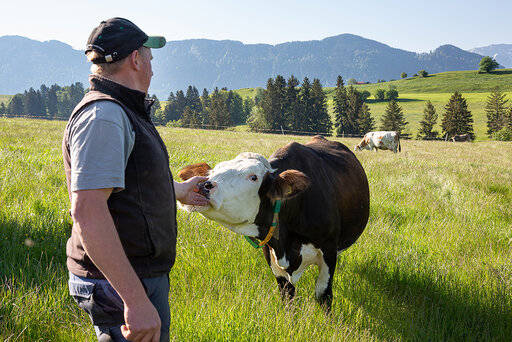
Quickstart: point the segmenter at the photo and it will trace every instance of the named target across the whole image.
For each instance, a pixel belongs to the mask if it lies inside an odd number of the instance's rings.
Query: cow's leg
[[[277,282],[280,290],[281,296],[284,300],[291,301],[292,301],[295,295],[295,287],[286,277],[278,276],[280,277],[276,277]]]
[[[337,254],[335,253],[324,253],[323,257],[320,260],[318,265],[319,269],[319,274],[317,279],[315,291],[316,293],[316,297],[320,304],[329,312],[331,308],[333,298],[332,285],[335,270],[336,266]]]
[[[282,298],[286,300],[293,300],[295,293],[295,287],[289,280],[289,275],[282,267],[278,265],[276,257],[274,251],[269,248],[268,245],[262,247],[264,256],[274,275],[275,275]]]

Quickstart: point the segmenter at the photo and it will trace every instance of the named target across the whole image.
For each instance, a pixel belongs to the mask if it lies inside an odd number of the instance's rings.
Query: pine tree
[[[21,115],[25,114],[24,109],[23,99],[23,95],[21,94],[15,94],[11,99],[7,107],[8,113],[8,114],[15,115]]]
[[[176,97],[172,91],[168,96],[167,100],[167,104],[165,108],[164,109],[164,114],[165,122],[163,123],[167,124],[167,122],[174,121],[178,121],[180,117],[180,116],[177,110],[176,101]]]
[[[165,117],[163,112],[161,108],[161,104],[158,98],[154,93],[150,98],[154,101],[150,109],[150,115],[151,119],[154,124],[165,124]]]
[[[237,93],[231,90],[227,94],[226,100],[226,104],[228,108],[230,115],[230,121],[235,125],[245,123],[246,119],[244,116],[244,109],[243,100],[241,96]]]
[[[418,138],[431,139],[436,139],[439,133],[437,131],[433,131],[433,128],[437,123],[438,116],[434,106],[429,99],[423,112],[424,112],[423,120],[420,123],[420,127],[418,131]]]
[[[363,135],[373,130],[375,126],[374,123],[374,119],[372,118],[369,106],[365,103],[363,103],[359,112],[357,122],[358,120],[359,134]]]
[[[201,125],[199,113],[195,112],[191,108],[187,106],[184,110],[183,114],[180,120],[181,124],[182,127],[191,128],[199,128]]]
[[[267,88],[264,93],[264,96],[261,102],[261,106],[263,110],[266,120],[270,125],[272,129],[279,129],[286,127],[286,119],[285,115],[286,101],[286,81],[282,76],[278,75],[274,81],[271,77],[267,82]]]
[[[57,92],[62,88],[56,84],[54,84],[47,90],[46,101],[47,114],[50,118],[54,118],[57,117],[58,113],[58,101]]]
[[[335,121],[334,125],[336,133],[336,136],[342,136],[347,126],[347,111],[348,107],[347,98],[347,93],[342,77],[338,74],[336,85],[335,92],[333,100],[333,104],[335,117]]]
[[[385,131],[395,131],[401,134],[403,130],[408,123],[406,122],[403,114],[402,109],[395,100],[391,100],[386,107],[385,112],[381,120],[381,129]]]
[[[243,122],[245,123],[249,117],[251,113],[252,109],[255,105],[254,100],[249,97],[246,97],[243,101]]]
[[[487,98],[485,110],[487,115],[487,128],[488,126],[487,134],[490,136],[502,129],[507,123],[507,105],[508,100],[504,100],[506,95],[500,91],[498,87],[495,87],[491,94]]]
[[[186,104],[193,112],[200,113],[202,110],[202,106],[197,88],[194,86],[189,86],[188,88],[185,96]]]
[[[3,101],[2,103],[1,101],[0,106],[0,114],[7,114],[7,109]]]
[[[301,88],[299,92],[299,110],[298,117],[300,121],[297,124],[298,131],[303,132],[311,132],[311,128],[309,125],[309,119],[308,119],[311,114],[313,106],[311,99],[311,84],[308,77],[305,77],[302,83]]]
[[[468,109],[466,101],[459,92],[455,92],[451,97],[445,107],[445,112],[442,121],[442,131],[449,136],[453,136],[459,134],[470,134],[474,139],[473,128],[473,120],[471,112]]]
[[[201,117],[201,122],[206,125],[210,124],[209,123],[209,109],[211,104],[211,100],[208,92],[206,88],[204,88],[201,97],[200,97],[202,109],[200,117]]]
[[[313,82],[311,90],[312,106],[312,110],[311,114],[309,118],[310,122],[311,131],[325,134],[330,135],[332,131],[332,122],[328,113],[327,98],[319,79],[315,78]]]
[[[212,93],[211,98],[211,104],[209,114],[210,114],[209,119],[210,125],[215,129],[221,129],[227,126],[230,126],[230,115],[227,107],[226,102],[221,92],[217,87],[216,87]]]
[[[297,87],[300,83],[298,79],[292,74],[287,81],[286,96],[286,126],[288,130],[295,131],[299,131],[301,126],[304,119],[299,115],[301,114],[299,100],[299,91]]]
[[[187,101],[184,93],[181,89],[176,92],[176,98],[174,103],[175,107],[175,110],[177,114],[177,119],[178,121],[181,117],[184,111],[187,106]]]
[[[24,96],[24,112],[31,116],[45,116],[46,112],[42,98],[40,92],[35,90],[31,87],[28,91],[25,91]]]
[[[344,125],[344,130],[345,134],[354,135],[359,135],[359,128],[357,120],[360,111],[363,104],[363,101],[358,91],[352,86],[350,86],[347,91],[347,100],[346,121]]]
[[[48,116],[47,106],[48,96],[48,95],[50,88],[49,88],[44,84],[43,83],[40,87],[39,91],[41,96],[43,111],[43,116]]]

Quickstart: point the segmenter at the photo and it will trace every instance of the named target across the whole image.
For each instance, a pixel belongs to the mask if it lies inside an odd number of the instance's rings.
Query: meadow
[[[276,282],[260,251],[254,249],[241,237],[197,214],[178,212],[179,231],[176,263],[170,273],[171,337],[172,341],[512,341],[512,143],[490,141],[467,143],[402,140],[402,153],[362,151],[357,154],[368,176],[371,196],[370,221],[358,242],[339,256],[333,288],[334,298],[332,311],[328,316],[313,298],[317,268],[309,268],[297,285],[297,299],[291,304],[283,303],[279,296]],[[79,310],[67,293],[67,272],[65,264],[65,243],[70,234],[69,206],[61,157],[61,140],[65,122],[24,119],[0,118],[0,341],[95,341],[95,336],[87,316]],[[173,175],[189,163],[206,162],[212,166],[245,151],[259,152],[266,157],[289,141],[307,142],[310,137],[259,134],[244,132],[191,130],[178,128],[158,127],[167,146]],[[331,138],[352,147],[358,139]]]
[[[473,126],[477,141],[489,141],[487,134],[487,117],[485,111],[487,98],[497,85],[506,96],[507,105],[512,104],[512,69],[500,69],[490,73],[479,74],[476,70],[464,71],[455,71],[432,74],[427,77],[410,77],[386,82],[357,85],[353,86],[360,91],[368,91],[371,95],[366,102],[374,119],[376,130],[381,126],[381,118],[384,114],[388,101],[375,101],[374,96],[377,89],[387,90],[391,87],[395,88],[399,93],[397,101],[401,107],[405,118],[408,123],[403,133],[407,134],[416,139],[427,101],[432,101],[438,115],[437,125],[433,128],[442,134],[441,121],[445,110],[445,106],[455,91],[459,91],[466,100],[474,121]],[[325,86],[324,90],[326,94],[328,107],[334,121],[333,106],[333,99],[335,88]],[[244,88],[236,91],[243,97],[255,97],[257,88]]]

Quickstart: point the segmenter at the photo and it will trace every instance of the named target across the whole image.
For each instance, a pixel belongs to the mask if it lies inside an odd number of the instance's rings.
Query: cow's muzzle
[[[202,183],[198,183],[198,193],[202,195],[208,199],[210,199],[210,190],[214,188],[214,184],[212,182],[208,181]]]

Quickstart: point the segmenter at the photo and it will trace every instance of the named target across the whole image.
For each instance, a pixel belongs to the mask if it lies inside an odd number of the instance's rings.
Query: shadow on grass
[[[512,69],[497,69],[491,72],[490,73],[490,74],[503,75],[507,75],[512,74]]]
[[[54,270],[62,268],[64,271],[66,262],[65,249],[66,243],[70,233],[67,222],[62,223],[50,222],[43,222],[35,223],[28,220],[22,223],[1,215],[0,218],[0,261],[0,282],[7,278],[17,278],[22,279],[24,284],[40,283],[41,276],[45,276],[45,270],[51,268]]]
[[[434,275],[438,271],[433,270],[428,274],[417,274],[409,270],[380,265],[376,259],[357,266],[355,272],[369,282],[369,286],[375,289],[376,296],[375,300],[389,305],[373,305],[369,302],[361,304],[367,312],[378,322],[383,322],[385,326],[406,341],[510,341],[512,337],[512,302],[509,291],[506,287],[495,283],[493,288],[487,288],[481,284],[462,285],[448,276]],[[358,302],[357,294],[352,294],[354,302]],[[389,335],[381,336],[382,340],[387,340]]]
[[[0,329],[9,335],[16,336],[24,341],[55,338],[52,331],[56,328],[54,324],[45,324],[45,320],[54,319],[58,321],[65,315],[69,314],[69,309],[65,309],[55,301],[50,305],[46,304],[49,299],[61,300],[63,291],[68,291],[63,285],[63,279],[67,278],[65,246],[68,235],[65,223],[46,226],[43,230],[41,225],[44,220],[36,224],[31,224],[30,219],[23,223],[7,218],[0,213]],[[34,321],[27,317],[32,317],[37,310],[43,310],[47,312]],[[70,296],[66,301],[68,307],[73,302]],[[56,318],[48,312],[55,312]]]

